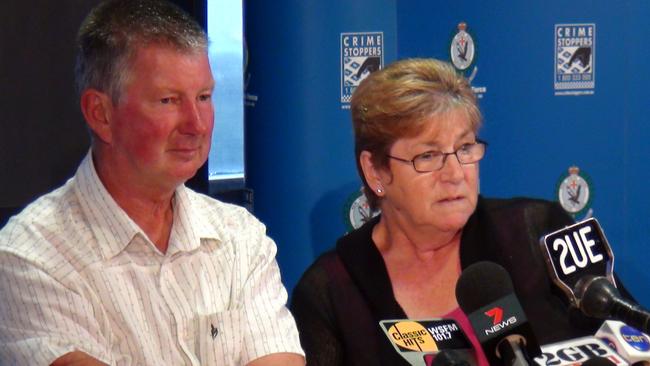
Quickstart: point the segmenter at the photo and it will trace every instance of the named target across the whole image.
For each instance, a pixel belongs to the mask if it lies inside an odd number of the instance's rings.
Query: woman
[[[309,365],[394,365],[407,364],[396,352],[378,325],[381,319],[454,318],[473,342],[479,365],[488,365],[465,315],[459,308],[455,295],[455,286],[463,268],[482,260],[494,261],[505,267],[512,276],[516,292],[541,344],[594,333],[598,325],[569,310],[548,278],[538,242],[540,236],[572,223],[571,218],[557,205],[546,201],[526,199],[496,200],[483,198],[478,194],[479,162],[484,156],[487,144],[478,138],[481,116],[476,99],[467,81],[448,64],[430,59],[410,59],[400,61],[370,75],[355,91],[351,103],[358,171],[363,181],[365,194],[371,207],[381,209],[381,215],[338,240],[336,249],[321,256],[307,271],[293,292],[292,309],[297,322]]]

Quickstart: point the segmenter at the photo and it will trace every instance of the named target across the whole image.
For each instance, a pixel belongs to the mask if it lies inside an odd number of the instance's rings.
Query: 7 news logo
[[[503,309],[497,306],[490,309],[484,312],[485,315],[492,318],[492,326],[484,330],[485,334],[488,335],[494,334],[513,325],[517,322],[517,319],[514,315],[505,320],[503,318]]]

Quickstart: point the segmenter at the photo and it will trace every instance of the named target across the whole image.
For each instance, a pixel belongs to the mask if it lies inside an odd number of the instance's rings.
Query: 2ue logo
[[[495,307],[485,312],[484,314],[492,318],[493,320],[493,325],[496,325],[500,323],[503,319],[503,312],[502,308],[498,307]]]

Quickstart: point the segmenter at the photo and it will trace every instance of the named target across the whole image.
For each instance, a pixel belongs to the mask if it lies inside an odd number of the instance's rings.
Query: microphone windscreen
[[[508,272],[501,266],[496,263],[485,261],[472,264],[463,271],[460,276],[456,286],[456,297],[460,307],[466,313],[471,313],[484,306],[508,295],[514,292],[512,281]]]
[[[607,366],[616,365],[615,363],[606,358],[602,357],[595,357],[597,358],[592,358],[582,363],[582,366]]]
[[[451,349],[449,350],[441,350],[435,357],[430,366],[471,366],[470,362],[462,355],[460,351]]]
[[[598,276],[585,276],[585,278],[580,280],[576,288],[576,295],[581,299],[580,304],[580,308],[586,315],[602,319],[606,319],[610,316],[616,300],[620,298],[619,292],[607,278]]]

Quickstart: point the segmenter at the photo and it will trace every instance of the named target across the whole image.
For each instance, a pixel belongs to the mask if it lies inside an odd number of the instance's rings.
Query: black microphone
[[[442,350],[436,355],[431,364],[431,366],[471,366],[470,362],[464,356],[460,351],[452,349],[445,349],[447,350]]]
[[[605,336],[612,346],[621,345],[621,349],[614,348],[622,356],[629,361],[646,360],[650,349],[650,341],[645,334],[635,333],[639,330],[647,334],[650,330],[650,313],[639,305],[624,299],[616,288],[613,274],[614,256],[603,230],[595,218],[590,218],[545,235],[540,241],[549,272],[554,283],[566,294],[569,301],[585,315],[599,319],[612,319],[624,322],[633,327],[629,329],[623,327],[624,323],[616,324],[606,320],[596,336]]]
[[[637,329],[617,320],[605,320],[598,331],[596,332],[595,337],[599,339],[612,349],[616,351],[619,355],[629,363],[633,365],[650,364],[650,337],[646,334],[641,332]]]
[[[615,363],[606,358],[602,357],[596,357],[598,358],[593,358],[586,361],[582,363],[582,366],[607,366],[616,365]]]
[[[579,304],[580,310],[586,315],[601,319],[613,319],[622,321],[631,326],[645,333],[650,333],[650,313],[638,305],[632,303],[622,298],[619,292],[607,278],[599,276],[585,276],[578,281],[575,291],[577,299],[580,299]]]
[[[514,293],[513,285],[510,276],[506,270],[498,264],[490,262],[479,262],[470,266],[463,271],[456,286],[456,296],[460,307],[466,313],[487,358],[491,365],[523,366],[533,364],[532,358],[542,355],[539,344],[520,304]]]
[[[596,336],[588,336],[561,341],[541,346],[542,351],[542,355],[534,360],[540,365],[554,365],[558,366],[567,365],[579,365],[591,359],[600,358],[606,358],[616,365],[628,365],[630,360],[619,352],[622,348],[616,348],[613,344],[616,340],[605,339],[597,333]],[[633,359],[638,359],[640,353],[636,352]],[[611,338],[612,333],[610,331],[607,338]]]

